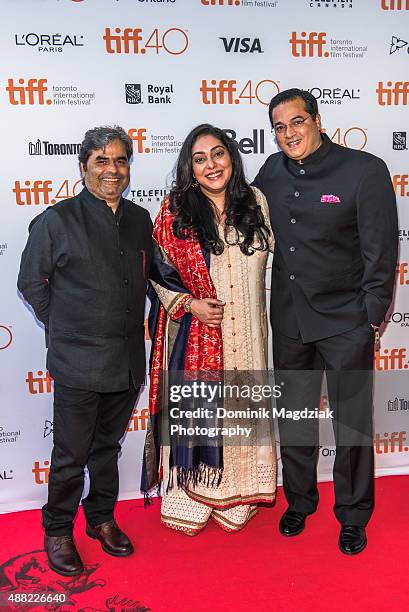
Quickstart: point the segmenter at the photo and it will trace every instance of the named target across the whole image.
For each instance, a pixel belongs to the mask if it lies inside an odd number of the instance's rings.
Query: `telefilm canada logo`
[[[145,101],[149,104],[161,105],[162,104],[169,104],[173,103],[174,87],[172,83],[166,84],[157,84],[149,83],[145,85],[140,84],[129,84],[125,84],[125,99],[127,104],[143,104]]]
[[[30,32],[26,33],[13,34],[16,47],[24,47],[36,50],[41,53],[60,53],[69,48],[73,49],[84,46],[84,36],[80,34],[41,33]]]
[[[407,150],[407,132],[405,131],[394,131],[393,133],[393,137],[392,146],[394,150]]]
[[[129,196],[132,202],[136,204],[145,206],[150,204],[154,204],[159,205],[166,197],[169,193],[169,189],[164,187],[163,188],[153,187],[139,187],[136,189],[130,189]]]
[[[37,139],[36,141],[30,141],[28,144],[28,152],[30,156],[54,156],[73,155],[78,156],[80,149],[80,143],[56,143],[44,140]]]

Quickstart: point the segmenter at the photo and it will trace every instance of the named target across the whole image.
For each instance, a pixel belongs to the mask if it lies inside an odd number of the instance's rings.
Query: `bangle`
[[[193,300],[193,298],[191,297],[184,303],[183,307],[186,313],[191,313],[191,304]]]

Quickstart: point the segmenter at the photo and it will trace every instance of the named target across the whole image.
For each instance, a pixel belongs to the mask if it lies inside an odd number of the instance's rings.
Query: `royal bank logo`
[[[393,132],[393,139],[392,146],[394,150],[407,150],[407,134],[406,130],[405,132],[400,131],[398,132]]]
[[[173,100],[174,88],[173,84],[162,85],[149,83],[143,86],[143,94],[142,92],[142,84],[125,84],[125,96],[127,104],[143,104],[145,100],[149,104],[171,104]]]
[[[140,84],[125,84],[125,88],[126,104],[138,104],[142,103],[141,86]]]
[[[52,143],[49,141],[41,141],[38,138],[37,141],[28,143],[28,151],[30,156],[44,155],[53,156],[73,155],[78,156],[80,149],[80,143]]]
[[[329,88],[314,87],[307,89],[317,100],[320,105],[340,105],[345,102],[350,101],[358,100],[361,98],[360,93],[361,89],[347,88]]]
[[[14,34],[15,45],[19,47],[28,47],[44,53],[60,53],[69,48],[83,47],[84,36],[77,34],[61,34],[57,33],[51,34],[40,34],[33,32]]]
[[[226,53],[264,53],[261,46],[260,39],[258,38],[250,38],[246,37],[242,38],[238,37],[229,38],[223,37],[219,37],[222,42],[224,49]]]

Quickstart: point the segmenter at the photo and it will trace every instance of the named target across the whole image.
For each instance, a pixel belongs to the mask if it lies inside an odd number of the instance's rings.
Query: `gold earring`
[[[191,187],[195,189],[198,188],[199,184],[196,178],[194,176],[191,183]]]

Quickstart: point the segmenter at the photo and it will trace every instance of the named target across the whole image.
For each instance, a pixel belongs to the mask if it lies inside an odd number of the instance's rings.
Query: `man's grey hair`
[[[116,125],[114,126],[106,126],[96,127],[87,131],[81,144],[78,158],[80,163],[82,163],[86,169],[87,162],[93,151],[104,148],[115,140],[120,140],[124,145],[128,161],[133,153],[133,147],[132,140],[122,127]]]

